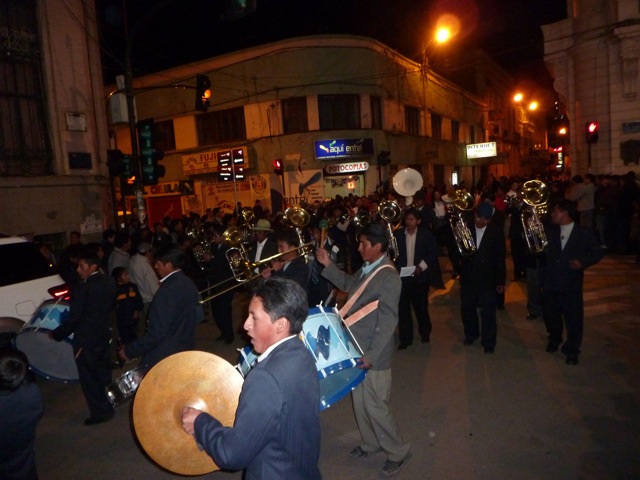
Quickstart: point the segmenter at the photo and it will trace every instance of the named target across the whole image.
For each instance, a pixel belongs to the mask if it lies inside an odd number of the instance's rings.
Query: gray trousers
[[[387,455],[389,461],[401,461],[407,456],[410,450],[410,443],[403,441],[398,434],[396,425],[389,410],[388,402],[390,395],[392,379],[390,369],[382,371],[369,370],[364,380],[352,393],[352,397],[355,416],[361,437],[361,448],[368,453],[378,452],[381,448]]]

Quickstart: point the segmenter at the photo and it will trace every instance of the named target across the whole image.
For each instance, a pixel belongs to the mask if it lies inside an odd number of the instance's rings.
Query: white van
[[[9,323],[19,321],[27,323],[43,301],[68,295],[68,287],[53,266],[49,264],[32,243],[21,237],[0,235],[0,323]]]

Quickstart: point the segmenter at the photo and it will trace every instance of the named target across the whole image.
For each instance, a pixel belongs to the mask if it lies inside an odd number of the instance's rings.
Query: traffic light
[[[599,131],[599,123],[594,121],[595,122],[586,122],[586,140],[587,144],[591,144],[597,142],[599,138],[598,129]]]
[[[134,174],[132,173],[131,156],[123,154],[120,150],[107,150],[107,164],[109,172],[109,176],[113,178],[118,177],[125,178],[129,178]]]
[[[164,157],[164,152],[155,150],[154,145],[153,133],[154,125],[153,119],[150,119],[138,122],[138,138],[141,172],[142,177],[141,180],[143,185],[154,185],[158,183],[158,178],[163,177],[165,173],[165,167],[157,162]]]
[[[206,112],[210,104],[211,91],[210,89],[211,83],[209,77],[205,75],[198,75],[196,81],[195,109],[198,111]]]
[[[283,175],[283,164],[281,159],[275,159],[273,162],[274,169],[274,173],[275,173],[278,175]]]

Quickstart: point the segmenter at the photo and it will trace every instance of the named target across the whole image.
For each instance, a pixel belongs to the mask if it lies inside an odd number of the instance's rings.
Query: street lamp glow
[[[525,96],[521,93],[519,92],[515,94],[513,98],[514,102],[521,103],[524,97]]]
[[[562,127],[558,130],[558,134],[562,135],[566,135],[567,131],[566,127]]]
[[[442,27],[437,30],[435,37],[436,42],[440,43],[444,43],[448,41],[451,37],[452,35],[451,30],[447,27]]]
[[[530,111],[534,111],[537,110],[538,106],[538,102],[536,101],[531,101],[528,107]]]

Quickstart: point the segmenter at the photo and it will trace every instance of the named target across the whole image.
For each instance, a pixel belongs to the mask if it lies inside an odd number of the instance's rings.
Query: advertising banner
[[[292,206],[297,206],[301,203],[313,204],[316,200],[322,202],[325,197],[322,170],[307,170],[291,172],[284,172],[284,178],[287,188],[285,194],[285,207]]]

